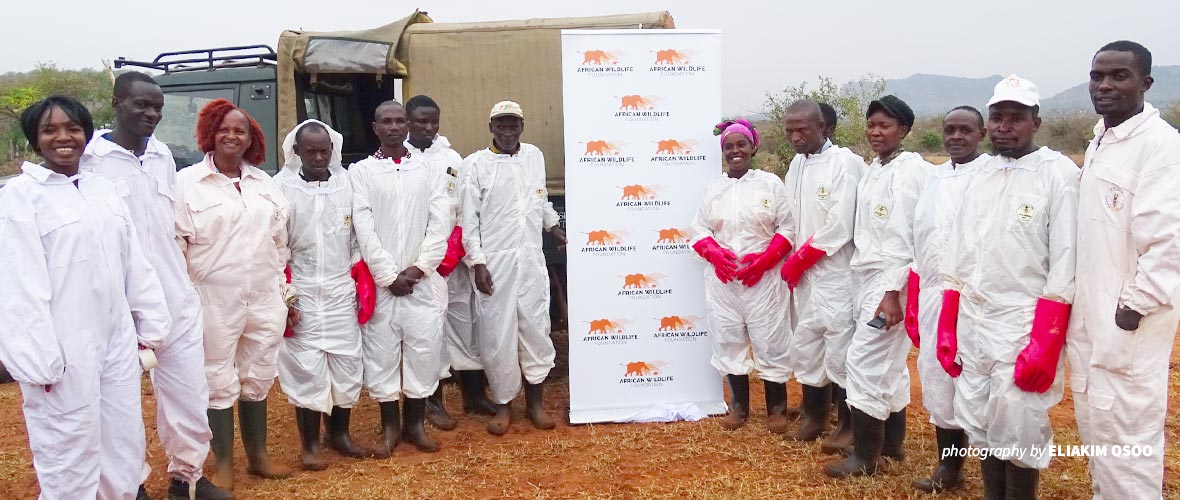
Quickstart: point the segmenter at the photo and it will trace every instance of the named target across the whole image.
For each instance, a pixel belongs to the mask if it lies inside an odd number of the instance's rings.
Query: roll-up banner
[[[710,364],[710,331],[705,317],[704,266],[689,246],[690,224],[699,207],[707,180],[721,174],[720,150],[711,131],[721,117],[721,32],[716,30],[562,30],[562,66],[566,161],[566,192],[570,366],[570,419],[572,423],[693,419],[725,412],[720,375]]]

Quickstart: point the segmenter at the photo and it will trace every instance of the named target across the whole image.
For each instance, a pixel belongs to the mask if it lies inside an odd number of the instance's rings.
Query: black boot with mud
[[[879,467],[882,447],[885,422],[874,418],[854,408],[852,408],[852,424],[854,436],[853,452],[841,462],[825,466],[825,471],[830,477],[839,478],[872,475],[876,473]]]
[[[726,379],[730,389],[731,396],[729,413],[722,420],[721,425],[724,429],[731,430],[735,430],[743,426],[748,419],[749,413],[749,375],[727,375]]]
[[[441,430],[447,431],[452,430],[457,426],[456,422],[448,412],[445,407],[443,395],[443,384],[440,382],[436,391],[426,399],[426,416],[430,423]]]
[[[234,429],[234,411],[232,407],[224,409],[207,409],[207,415],[212,437],[209,446],[215,457],[215,472],[212,480],[218,486],[224,489],[232,491],[234,482],[233,471],[233,442],[235,434]]]
[[[1006,500],[1036,500],[1039,480],[1039,469],[1022,467],[1010,461],[1004,462],[1005,470],[1005,496]]]
[[[487,396],[485,390],[487,384],[486,373],[482,370],[465,370],[458,372],[464,411],[468,414],[492,416],[497,413],[497,407]]]
[[[402,440],[407,443],[414,445],[419,451],[430,453],[439,451],[440,447],[436,441],[429,437],[425,429],[426,407],[426,399],[406,398],[405,405],[404,422]]]
[[[328,435],[327,446],[342,455],[352,458],[365,458],[373,455],[373,451],[357,445],[352,439],[350,432],[351,409],[335,406],[325,420],[325,425]]]
[[[981,460],[980,468],[983,486],[984,500],[1005,500],[1006,492],[1006,462],[999,459],[993,456],[989,456],[988,458]]]
[[[841,453],[850,454],[852,450],[853,434],[852,430],[851,411],[846,401],[846,390],[838,385],[831,383],[832,396],[837,412],[837,421],[835,429],[831,432],[821,445],[821,452],[825,454],[832,454]]]
[[[301,445],[301,469],[311,471],[325,470],[328,465],[321,453],[320,433],[322,416],[320,412],[309,409],[296,407],[295,412],[296,422],[299,433]]]
[[[531,422],[534,428],[541,430],[550,430],[555,428],[555,422],[549,415],[544,408],[543,383],[532,384],[525,382],[526,404],[526,415]]]
[[[931,477],[913,481],[912,486],[921,491],[929,493],[937,493],[956,490],[963,485],[964,477],[962,470],[965,459],[965,449],[967,445],[966,433],[960,429],[949,429],[936,427],[936,437],[937,449],[940,458],[938,466]]]
[[[507,433],[512,421],[511,405],[509,403],[498,405],[493,417],[487,425],[488,432],[493,435],[501,436]]]
[[[906,428],[906,408],[890,414],[885,422],[885,426],[882,450],[882,456],[897,462],[904,461],[905,455],[903,446]]]
[[[788,426],[786,413],[788,401],[786,386],[784,383],[777,383],[768,381],[764,381],[764,390],[767,409],[767,419],[766,426],[768,431],[775,434],[782,434],[786,432]]]
[[[828,428],[829,418],[831,407],[831,391],[827,386],[818,387],[802,385],[803,417],[799,427],[793,436],[795,440],[807,442],[817,440]]]
[[[395,401],[379,402],[382,433],[382,441],[374,452],[374,458],[389,458],[401,439],[401,412],[399,402]]]
[[[135,500],[152,500],[149,494],[147,493],[146,488],[142,483],[139,487]]]
[[[252,401],[239,400],[238,407],[242,441],[248,461],[247,473],[266,479],[287,479],[290,475],[290,471],[285,467],[278,465],[271,459],[267,450],[267,399]]]
[[[233,500],[233,495],[227,491],[217,487],[205,477],[200,477],[190,492],[190,483],[174,478],[170,481],[168,492],[168,500]]]

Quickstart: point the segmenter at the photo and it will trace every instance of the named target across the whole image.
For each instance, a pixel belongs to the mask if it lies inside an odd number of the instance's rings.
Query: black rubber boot
[[[803,413],[803,419],[794,436],[797,441],[814,441],[827,430],[831,406],[831,391],[827,386],[817,387],[802,385]]]
[[[836,478],[871,475],[875,474],[878,470],[881,454],[885,422],[874,418],[852,407],[851,412],[854,437],[854,451],[841,462],[827,465],[824,471],[830,476]]]
[[[949,429],[936,427],[936,439],[939,456],[939,464],[931,477],[914,481],[911,485],[917,489],[929,493],[936,493],[955,490],[961,487],[964,482],[964,476],[962,470],[965,460],[965,450],[967,443],[965,431],[958,429]]]
[[[981,461],[981,473],[983,485],[984,496],[984,500],[1005,500],[1006,490],[1006,471],[1005,462],[995,457],[989,457]]]
[[[374,452],[375,458],[388,458],[396,447],[399,442],[401,435],[401,416],[400,405],[398,401],[379,402],[382,431],[382,442]]]
[[[543,383],[532,384],[525,382],[526,408],[526,415],[534,427],[539,430],[550,430],[555,428],[555,422],[550,416],[544,408]]]
[[[207,415],[212,437],[210,444],[210,448],[215,457],[215,472],[213,479],[217,486],[232,491],[233,487],[233,465],[234,413],[232,407],[224,409],[207,409]]]
[[[727,375],[726,379],[731,390],[730,410],[728,414],[724,417],[721,424],[724,429],[731,430],[735,430],[743,426],[747,421],[749,414],[749,375]]]
[[[846,390],[835,384],[831,383],[833,401],[837,409],[837,422],[835,428],[824,441],[821,446],[821,452],[828,454],[834,454],[844,452],[851,453],[853,438],[851,412],[846,400]]]
[[[358,445],[353,441],[350,432],[351,409],[335,406],[325,422],[328,435],[327,446],[345,456],[352,458],[363,458],[372,456],[373,452]]]
[[[1037,492],[1039,480],[1039,470],[1034,468],[1025,468],[1017,465],[1011,462],[1004,462],[1005,470],[1005,500],[1035,500],[1037,497]]]
[[[196,483],[195,489],[194,487],[190,493],[190,487],[188,482],[173,478],[169,484],[168,495],[169,500],[232,500],[234,496],[230,493],[217,487],[205,477],[201,477]]]
[[[903,447],[904,439],[906,428],[906,408],[890,414],[885,422],[884,436],[882,450],[882,456],[899,462],[904,460],[905,454]]]
[[[242,441],[248,461],[247,473],[267,479],[284,479],[290,477],[290,471],[286,468],[278,465],[272,461],[267,450],[267,399],[252,401],[239,400],[238,407]]]
[[[782,434],[786,432],[787,428],[787,418],[786,414],[788,403],[786,385],[783,383],[777,383],[768,381],[764,381],[764,390],[768,417],[766,425],[768,431],[777,434]]]
[[[137,491],[136,500],[152,500],[148,494],[145,487],[142,483]]]
[[[404,422],[402,440],[407,443],[414,445],[419,451],[430,453],[437,452],[440,448],[437,442],[427,435],[424,424],[426,413],[426,399],[406,398],[405,405]]]
[[[458,371],[459,381],[463,402],[464,411],[469,414],[492,416],[496,414],[497,406],[487,396],[485,390],[487,383],[485,372],[481,370]]]
[[[295,407],[296,421],[301,443],[301,466],[302,470],[316,471],[326,469],[328,465],[321,454],[320,431],[322,418],[321,413],[310,409]]]
[[[443,385],[441,382],[434,393],[426,399],[426,416],[432,425],[442,430],[453,430],[456,426],[456,422],[448,412],[445,407],[443,395]]]

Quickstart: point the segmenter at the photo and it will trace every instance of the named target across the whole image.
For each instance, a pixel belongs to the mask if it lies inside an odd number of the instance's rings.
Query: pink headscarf
[[[760,143],[760,136],[754,126],[748,120],[741,118],[734,118],[725,120],[717,124],[713,130],[714,135],[719,135],[722,146],[724,145],[725,138],[732,133],[739,133],[750,139],[756,149]]]

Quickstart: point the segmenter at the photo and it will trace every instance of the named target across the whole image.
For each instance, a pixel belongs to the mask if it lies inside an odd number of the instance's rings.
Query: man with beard
[[[1033,82],[1013,75],[998,82],[988,105],[988,132],[997,156],[979,168],[966,189],[969,194],[951,231],[940,267],[943,271],[943,301],[938,324],[937,359],[955,380],[954,420],[966,431],[971,446],[990,451],[981,465],[985,498],[1035,498],[1040,470],[1049,466],[1053,434],[1047,411],[1063,398],[1062,356],[1074,289],[1078,172],[1075,164],[1058,152],[1035,146],[1034,136],[1039,126],[1039,95]]]
[[[1078,228],[1078,259],[1077,296],[1067,344],[1076,417],[1083,444],[1110,447],[1137,446],[1152,452],[1141,456],[1092,456],[1089,461],[1094,498],[1161,499],[1164,468],[1164,421],[1167,410],[1169,362],[1180,311],[1176,308],[1180,271],[1180,137],[1152,105],[1144,102],[1144,93],[1152,86],[1151,53],[1138,43],[1118,40],[1101,48],[1092,59],[1089,90],[1095,111],[1103,117],[1094,128],[1095,136],[1087,150],[1079,187]]]
[[[174,240],[175,222],[173,195],[176,182],[176,166],[169,148],[153,136],[164,106],[164,96],[158,84],[147,74],[127,71],[116,78],[112,103],[116,116],[114,130],[99,131],[87,146],[80,168],[111,180],[128,206],[143,251],[153,263],[161,283],[172,321],[172,329],[154,354],[159,364],[151,373],[156,405],[157,431],[169,461],[168,471],[172,477],[168,493],[170,498],[227,499],[232,496],[203,477],[202,468],[209,451],[210,432],[207,414],[208,386],[204,369],[203,325],[200,299],[189,277],[185,261]],[[139,498],[148,498],[141,486]],[[145,480],[150,469],[145,463]]]

